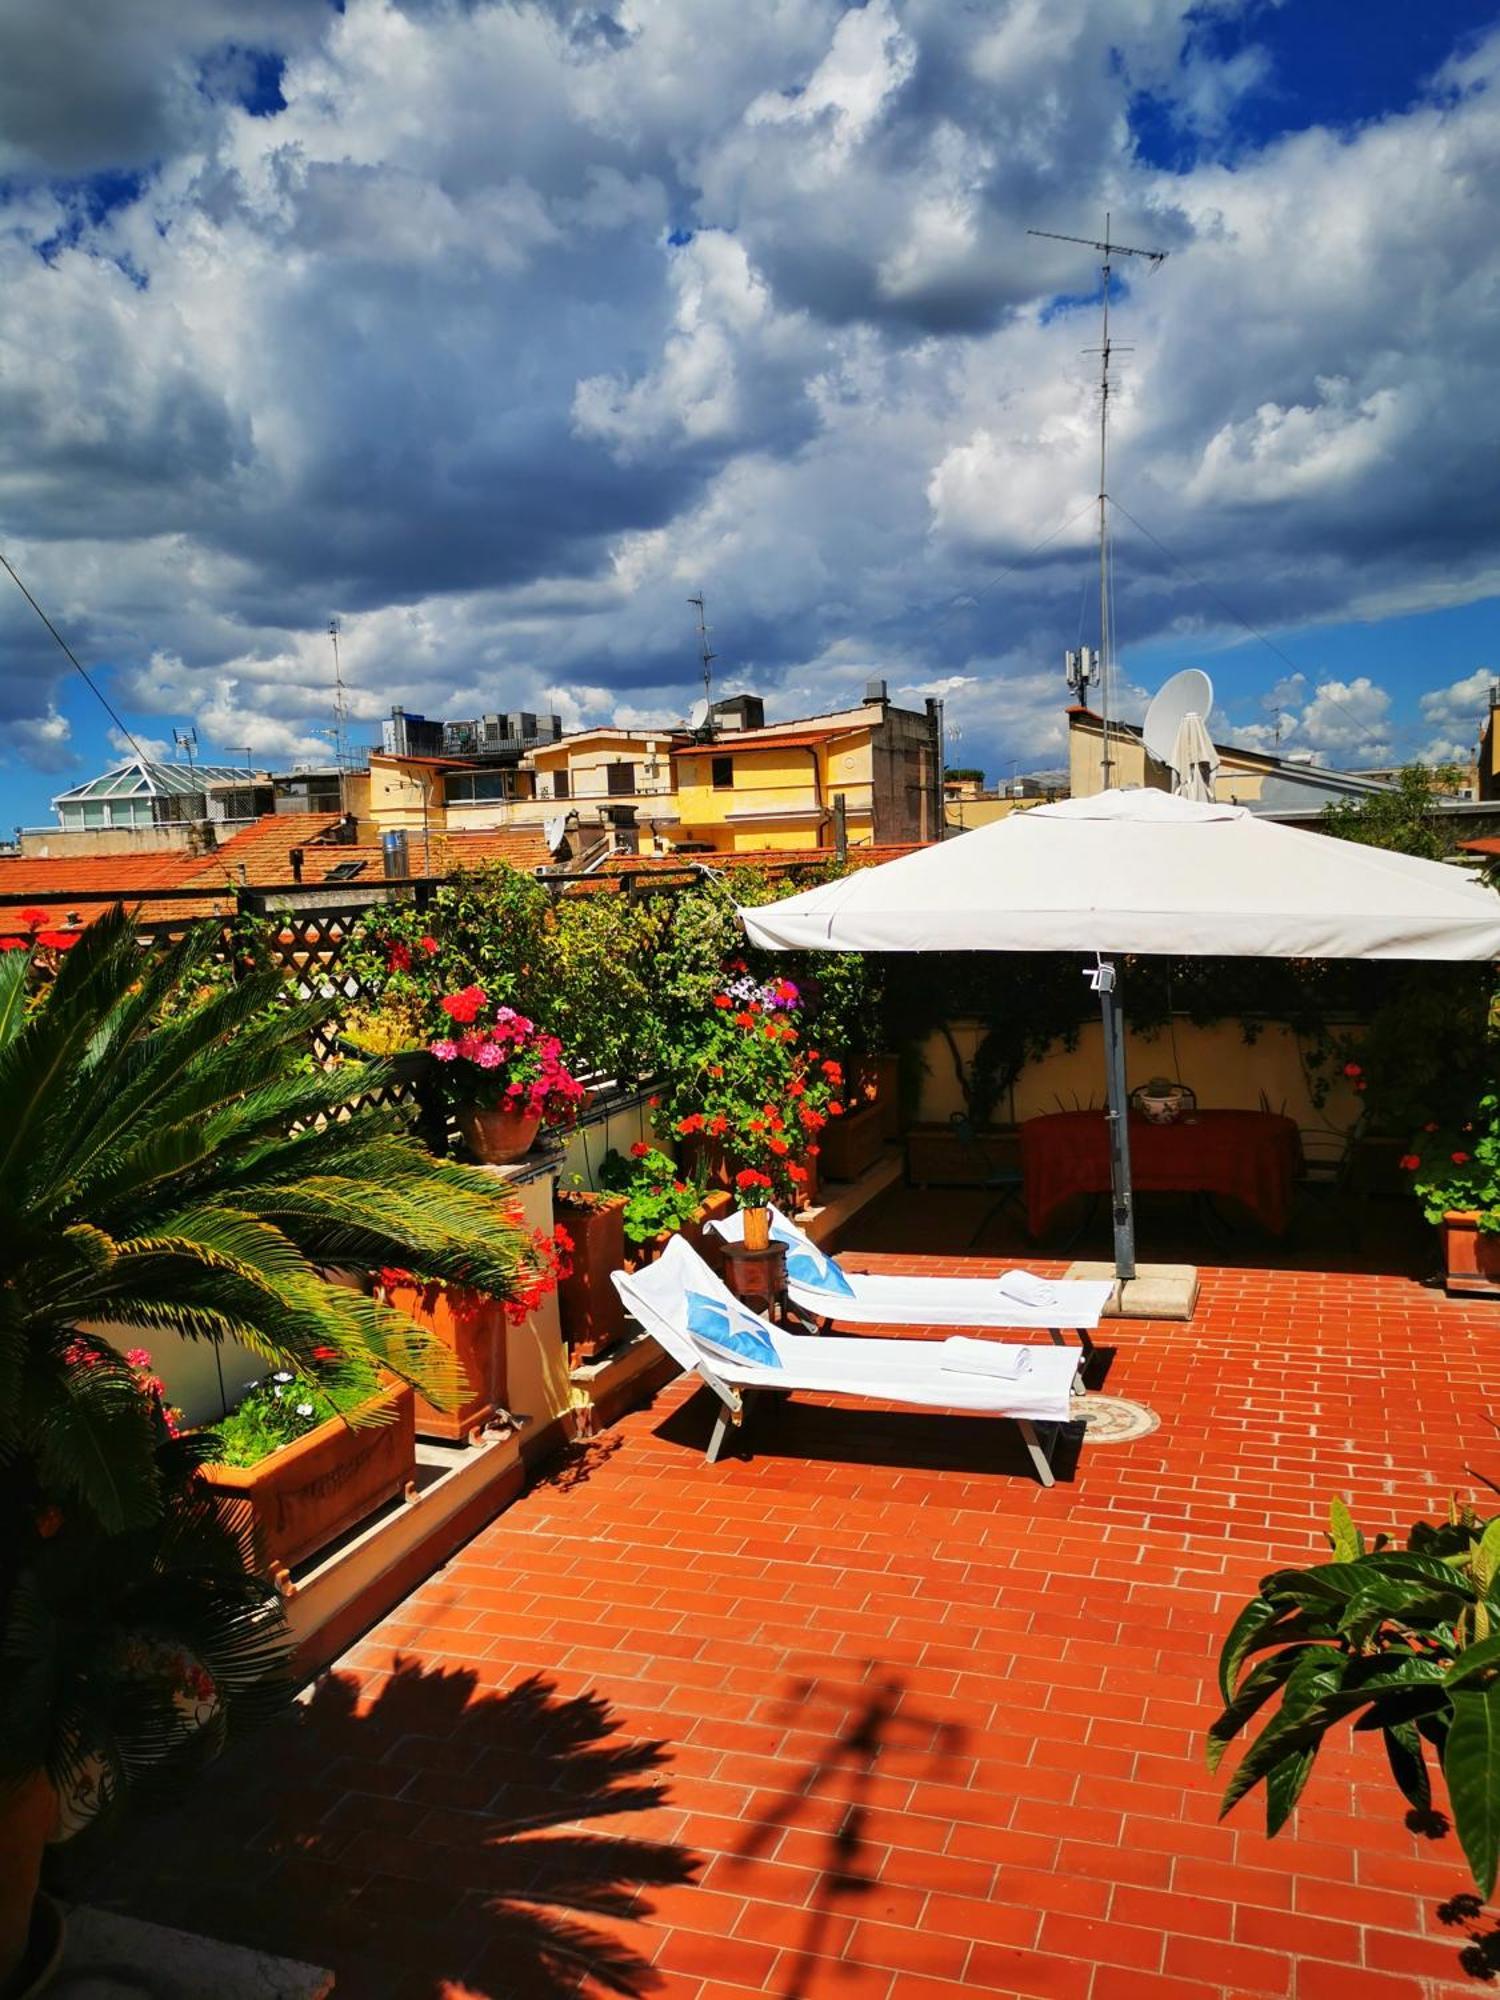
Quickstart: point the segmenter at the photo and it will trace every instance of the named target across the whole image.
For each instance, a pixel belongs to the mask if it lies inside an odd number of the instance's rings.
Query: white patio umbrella
[[[764,907],[740,911],[750,941],[766,948],[889,951],[1067,951],[1096,955],[1088,974],[1100,998],[1106,1055],[1117,1274],[1135,1275],[1123,1047],[1115,968],[1105,955],[1121,953],[1483,961],[1500,956],[1500,896],[1451,867],[1276,824],[1235,806],[1187,799],[1152,790],[1129,790],[1028,808],[987,826]]]

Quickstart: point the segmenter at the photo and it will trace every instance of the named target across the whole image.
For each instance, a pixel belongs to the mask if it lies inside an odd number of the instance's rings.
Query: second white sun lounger
[[[1001,1279],[846,1272],[775,1207],[770,1210],[773,1234],[788,1247],[788,1294],[799,1315],[821,1325],[938,1326],[1001,1330],[1046,1330],[1060,1346],[1065,1327],[1075,1330],[1086,1353],[1092,1349],[1091,1331],[1096,1329],[1114,1288],[1110,1281],[1046,1280],[1050,1300],[1033,1305],[1004,1292]],[[709,1226],[729,1242],[743,1240],[743,1211],[736,1211]],[[816,1281],[831,1268],[838,1276],[830,1283]]]
[[[708,1265],[678,1236],[673,1236],[658,1260],[633,1274],[611,1274],[628,1310],[684,1369],[696,1372],[722,1405],[706,1452],[710,1462],[717,1460],[731,1427],[740,1427],[756,1395],[804,1391],[1008,1418],[1016,1422],[1041,1483],[1053,1485],[1049,1452],[1037,1435],[1036,1424],[1052,1427],[1068,1422],[1078,1350],[1034,1347],[1026,1353],[1024,1373],[1008,1381],[947,1365],[944,1341],[846,1339],[790,1334],[743,1308]],[[698,1303],[722,1304],[738,1323],[748,1320],[775,1352],[775,1365],[716,1352],[689,1328],[694,1294]],[[1056,1430],[1051,1428],[1047,1445],[1055,1444]]]

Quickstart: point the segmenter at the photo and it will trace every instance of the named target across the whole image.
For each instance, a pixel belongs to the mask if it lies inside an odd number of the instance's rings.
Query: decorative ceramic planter
[[[744,1209],[743,1234],[744,1247],[751,1251],[764,1251],[769,1247],[770,1233],[769,1209],[762,1207]]]
[[[818,1163],[823,1175],[830,1181],[845,1182],[855,1180],[881,1157],[884,1144],[884,1111],[877,1102],[862,1102],[860,1107],[829,1123],[820,1136],[821,1148]]]
[[[1480,1232],[1478,1212],[1455,1211],[1446,1213],[1441,1224],[1446,1264],[1445,1287],[1450,1294],[1458,1294],[1500,1297],[1500,1234]]]
[[[610,1194],[559,1192],[554,1201],[554,1218],[573,1239],[572,1272],[558,1284],[558,1305],[563,1335],[574,1362],[591,1358],[617,1343],[625,1333],[624,1304],[611,1280],[611,1273],[623,1267],[625,1256],[623,1225],[624,1197]]]
[[[337,1416],[248,1468],[209,1464],[201,1472],[229,1526],[249,1536],[254,1567],[272,1580],[285,1595],[293,1594],[288,1571],[396,1496],[415,1498],[414,1394],[408,1386],[395,1384],[365,1405],[366,1410],[385,1405],[386,1418],[354,1427]]]
[[[453,1410],[439,1410],[420,1395],[415,1394],[415,1428],[418,1435],[453,1442],[469,1440],[505,1407],[506,1389],[505,1313],[501,1302],[487,1293],[434,1280],[382,1286],[383,1295],[393,1308],[408,1315],[454,1354],[466,1384],[464,1397]]]
[[[455,1119],[463,1139],[476,1160],[484,1164],[512,1164],[524,1158],[533,1146],[542,1123],[540,1113],[520,1112],[506,1105],[485,1109],[474,1104],[456,1108]]]

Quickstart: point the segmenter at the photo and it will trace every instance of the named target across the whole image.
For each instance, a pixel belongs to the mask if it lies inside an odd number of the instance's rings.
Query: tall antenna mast
[[[334,681],[334,731],[335,759],[341,778],[346,764],[347,699],[345,687],[342,678],[339,648],[339,627],[337,618],[329,620],[328,628],[332,649]]]
[[[173,728],[174,744],[185,752],[190,773],[195,772],[194,755],[198,740],[195,726],[190,726],[186,733]]]
[[[705,726],[711,731],[713,719],[712,698],[712,663],[717,656],[709,647],[709,629],[706,624],[705,603],[702,591],[686,600],[697,609],[702,674],[705,691]]]
[[[1111,754],[1112,626],[1110,609],[1107,494],[1111,343],[1109,328],[1109,313],[1113,259],[1117,256],[1144,257],[1152,269],[1158,268],[1169,253],[1163,250],[1145,249],[1111,240],[1111,215],[1107,212],[1103,240],[1093,239],[1028,228],[1029,235],[1079,244],[1102,253],[1102,318],[1100,396],[1100,461],[1098,507],[1099,580],[1100,598],[1100,678],[1102,738],[1102,772],[1105,790],[1110,788],[1114,761]]]

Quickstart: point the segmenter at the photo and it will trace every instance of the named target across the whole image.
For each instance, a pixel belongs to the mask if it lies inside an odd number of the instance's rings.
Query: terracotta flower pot
[[[466,1383],[466,1393],[455,1410],[439,1410],[419,1394],[415,1395],[415,1428],[418,1435],[461,1443],[491,1420],[498,1408],[505,1408],[506,1382],[505,1316],[502,1303],[484,1292],[434,1281],[383,1286],[384,1295],[393,1308],[407,1314],[454,1354]]]
[[[746,1249],[760,1251],[768,1248],[770,1239],[770,1224],[769,1209],[762,1207],[744,1209],[744,1244]]]
[[[393,1497],[412,1493],[416,1467],[413,1390],[396,1384],[363,1407],[386,1406],[386,1420],[356,1428],[335,1417],[248,1468],[208,1464],[201,1471],[230,1527],[249,1536],[255,1566],[288,1595],[290,1567],[325,1546]]]
[[[0,1993],[26,1990],[34,1968],[28,1961],[36,1956],[32,1919],[37,1901],[43,1852],[57,1816],[57,1797],[45,1773],[40,1770],[0,1795]]]
[[[572,1272],[558,1283],[558,1304],[563,1334],[574,1361],[586,1360],[616,1344],[625,1335],[624,1305],[611,1280],[611,1273],[624,1265],[623,1196],[589,1193],[559,1193],[554,1204],[554,1217],[573,1239]]]
[[[1444,1214],[1442,1226],[1446,1270],[1445,1287],[1449,1293],[1500,1297],[1500,1234],[1480,1231],[1478,1211],[1452,1211]]]
[[[542,1122],[540,1114],[520,1111],[508,1105],[485,1108],[472,1104],[457,1107],[455,1119],[463,1139],[476,1160],[486,1164],[511,1164],[524,1158],[533,1146]]]

